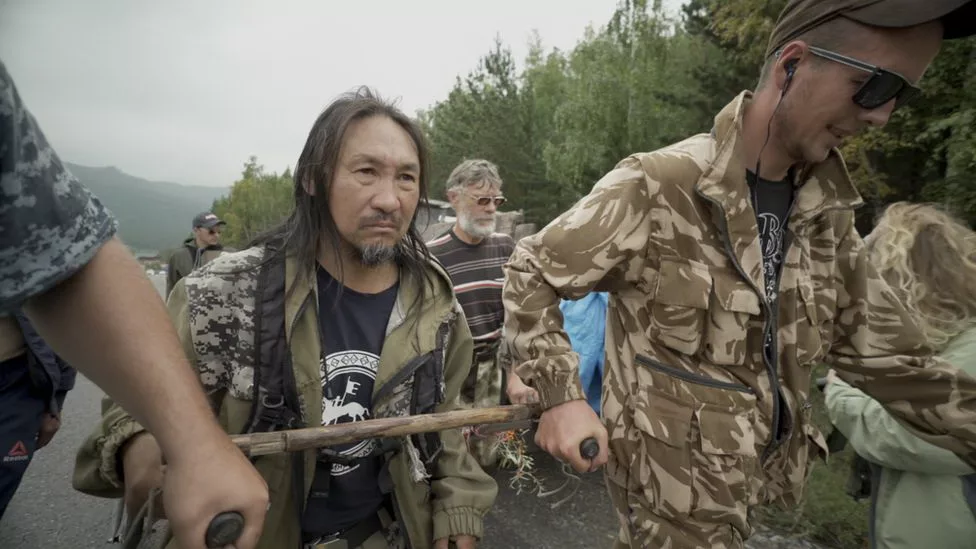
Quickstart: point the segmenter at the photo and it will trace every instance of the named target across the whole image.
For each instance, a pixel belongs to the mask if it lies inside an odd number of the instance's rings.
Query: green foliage
[[[284,220],[291,212],[294,202],[294,183],[290,169],[286,169],[282,174],[266,173],[264,167],[258,164],[256,157],[251,156],[244,166],[240,179],[234,182],[229,195],[214,202],[212,211],[228,223],[222,235],[222,240],[225,245],[234,248],[242,248],[254,237]]]
[[[681,22],[667,18],[657,1],[623,0],[608,22],[598,29],[590,28],[571,51],[546,50],[539,35],[532,36],[523,66],[519,71],[509,49],[497,41],[472,72],[458,80],[446,98],[418,115],[430,140],[432,155],[432,198],[442,197],[444,183],[451,169],[464,158],[483,156],[499,164],[511,207],[525,210],[527,221],[545,224],[581,197],[612,167],[630,153],[653,150],[710,128],[714,116],[736,93],[753,87],[758,79],[769,34],[786,0],[691,0],[683,6]],[[881,207],[895,200],[930,200],[950,204],[966,219],[976,224],[976,186],[973,182],[976,152],[976,39],[947,43],[922,82],[926,94],[912,106],[897,112],[885,129],[869,131],[848,142],[843,150],[853,177],[868,205],[860,211],[860,229],[867,230]]]

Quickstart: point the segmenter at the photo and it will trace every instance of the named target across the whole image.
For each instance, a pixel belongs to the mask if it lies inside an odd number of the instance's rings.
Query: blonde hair
[[[865,239],[871,261],[915,319],[930,345],[940,350],[954,337],[976,324],[976,233],[951,214],[936,205],[898,202],[888,207],[878,221],[875,230]]]

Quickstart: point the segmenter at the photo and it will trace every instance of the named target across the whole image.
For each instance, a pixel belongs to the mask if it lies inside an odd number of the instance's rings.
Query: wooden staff
[[[468,426],[488,426],[481,432],[508,429],[529,428],[541,413],[538,405],[512,405],[400,417],[373,419],[320,427],[237,435],[230,437],[247,456],[256,456],[326,447],[373,438],[394,437],[441,431]],[[244,525],[242,514],[233,511],[219,514],[212,521],[206,533],[206,547],[217,548],[232,544],[241,534]],[[580,445],[580,454],[587,459],[594,459],[600,451],[595,438],[587,438]]]
[[[514,429],[530,427],[540,414],[540,408],[536,405],[510,405],[496,407],[482,408],[409,416],[374,419],[324,426],[272,432],[265,432],[237,435],[231,437],[237,446],[249,457],[327,447],[374,438],[398,437],[430,432],[435,432],[469,426],[498,425]]]

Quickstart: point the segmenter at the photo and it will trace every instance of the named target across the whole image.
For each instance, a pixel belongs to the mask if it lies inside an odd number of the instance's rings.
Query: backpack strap
[[[285,262],[282,254],[276,254],[261,265],[257,282],[254,317],[255,334],[254,355],[253,405],[250,418],[245,429],[245,433],[266,432],[294,428],[301,419],[301,410],[285,328]],[[272,254],[274,249],[268,248],[265,253]]]
[[[255,340],[254,344],[253,393],[253,403],[250,418],[245,429],[245,433],[268,432],[297,427],[301,420],[301,409],[285,325],[285,262],[283,253],[277,253],[269,245],[264,251],[270,258],[263,262],[257,279],[254,318]],[[305,509],[304,452],[292,452],[291,457],[292,488],[299,527]]]

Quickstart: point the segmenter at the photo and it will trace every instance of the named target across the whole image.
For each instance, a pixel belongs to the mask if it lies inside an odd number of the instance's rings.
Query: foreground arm
[[[830,421],[845,435],[855,452],[867,460],[887,468],[932,475],[962,475],[974,473],[973,469],[948,450],[933,445],[917,437],[889,414],[879,403],[860,391],[836,379],[825,388],[825,402]]]
[[[612,286],[611,280],[625,281],[628,272],[634,272],[650,237],[651,188],[657,184],[649,181],[638,159],[627,158],[600,180],[586,197],[535,235],[521,239],[505,269],[503,296],[506,311],[505,332],[511,350],[515,373],[538,391],[542,408],[547,410],[542,416],[536,438],[539,446],[556,457],[567,461],[578,471],[593,470],[607,461],[607,432],[585,399],[579,377],[579,360],[562,325],[560,298],[579,299],[599,286]],[[596,437],[602,452],[591,464],[579,456],[579,445],[586,437]]]
[[[955,368],[941,358],[934,356],[910,315],[870,263],[862,241],[854,228],[853,215],[847,215],[844,234],[838,248],[837,261],[840,277],[843,282],[838,291],[838,308],[833,345],[826,361],[836,368],[838,376],[876,400],[900,423],[917,436],[937,446],[950,450],[971,466],[976,465],[976,379]]]
[[[63,166],[20,99],[4,64],[0,64],[0,287],[0,312],[9,312],[21,306],[41,336],[59,356],[95,382],[157,435],[170,466],[165,483],[167,501],[180,501],[171,517],[174,532],[185,549],[204,549],[204,531],[215,514],[232,509],[243,512],[249,529],[238,549],[254,547],[268,500],[266,488],[249,463],[217,426],[200,387],[187,364],[157,292],[123,243],[114,237],[115,222],[105,208]]]
[[[482,470],[475,459],[467,450],[466,443],[458,428],[441,432],[443,450],[437,461],[436,469],[431,482],[434,538],[446,548],[447,539],[458,536],[484,537],[484,517],[492,507],[497,494],[497,486],[494,480]],[[436,412],[442,412],[452,408],[460,392],[461,386],[470,368],[473,346],[469,328],[463,314],[458,314],[451,328],[451,337],[446,354],[444,367],[445,385],[445,400]]]

